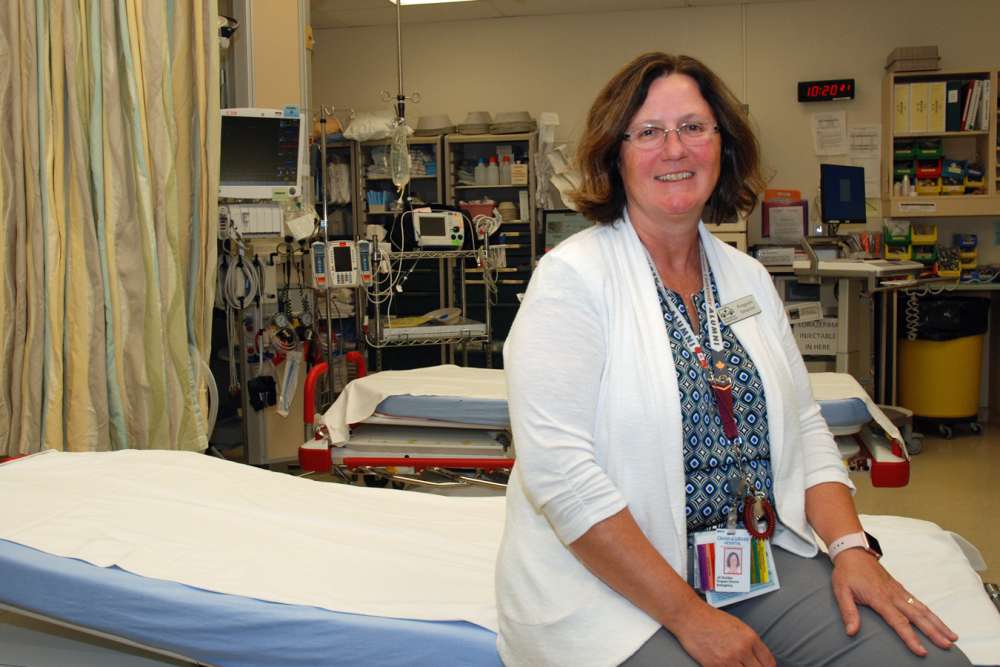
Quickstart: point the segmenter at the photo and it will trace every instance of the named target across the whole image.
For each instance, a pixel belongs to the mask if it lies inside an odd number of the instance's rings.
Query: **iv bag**
[[[409,183],[411,162],[407,142],[408,132],[404,119],[397,119],[390,138],[389,170],[392,181],[399,191],[401,196],[403,188]]]

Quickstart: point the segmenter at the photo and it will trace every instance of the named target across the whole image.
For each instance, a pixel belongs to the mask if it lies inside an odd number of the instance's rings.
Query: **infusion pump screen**
[[[421,217],[420,224],[421,235],[431,237],[446,237],[446,223],[444,218],[426,216],[428,217]]]
[[[221,123],[221,146],[220,183],[228,185],[296,185],[299,141],[299,118],[264,118],[237,116],[223,116]]]
[[[331,269],[333,271],[348,271],[352,270],[352,247],[335,247],[332,248],[333,254],[333,261]]]

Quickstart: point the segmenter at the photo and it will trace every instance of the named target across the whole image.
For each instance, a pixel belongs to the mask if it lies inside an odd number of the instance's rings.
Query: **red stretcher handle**
[[[329,365],[325,362],[321,362],[313,367],[308,374],[304,388],[304,421],[307,426],[313,425],[315,417],[315,385],[318,380],[327,370]],[[347,363],[353,363],[356,368],[356,377],[360,378],[366,376],[366,364],[364,356],[359,351],[350,351],[345,354]]]
[[[431,467],[450,468],[469,468],[489,470],[504,469],[511,469],[514,465],[515,459],[444,458],[415,458],[393,457],[344,457],[342,464],[349,468],[367,467],[382,467],[389,466],[413,468],[420,470]]]

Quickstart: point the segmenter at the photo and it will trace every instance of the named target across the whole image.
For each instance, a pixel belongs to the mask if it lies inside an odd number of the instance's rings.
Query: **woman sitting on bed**
[[[504,349],[510,409],[518,461],[509,485],[506,526],[497,569],[500,655],[507,665],[847,665],[970,664],[953,643],[958,637],[879,565],[876,543],[864,534],[850,495],[853,488],[811,391],[805,367],[767,271],[753,259],[714,238],[702,225],[750,213],[762,188],[757,143],[736,98],[710,69],[690,57],[652,53],[639,57],[611,79],[593,103],[579,151],[584,187],[575,195],[579,209],[598,224],[558,245],[538,266]],[[757,570],[755,586],[770,591],[717,609],[726,593],[752,584],[720,569],[714,571],[702,538],[736,545],[749,572],[765,562],[769,577]],[[818,554],[813,531],[829,546],[832,558]],[[692,564],[702,556],[697,584],[708,593],[695,591]]]

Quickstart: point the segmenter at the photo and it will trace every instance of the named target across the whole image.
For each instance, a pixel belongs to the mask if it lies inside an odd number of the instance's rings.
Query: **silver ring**
[[[912,597],[908,597],[906,601],[907,604],[912,605],[914,602],[914,598]]]

